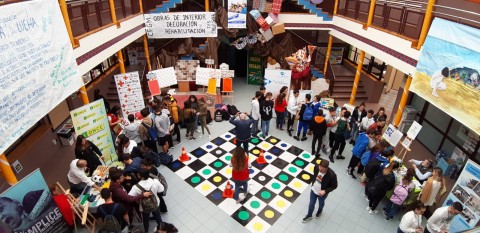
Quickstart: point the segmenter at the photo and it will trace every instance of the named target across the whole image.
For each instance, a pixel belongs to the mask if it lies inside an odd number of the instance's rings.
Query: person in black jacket
[[[363,118],[367,116],[367,112],[365,109],[365,103],[362,102],[360,105],[353,110],[350,121],[350,125],[352,129],[351,132],[351,139],[349,143],[352,144],[354,144],[357,137],[359,133],[359,127]]]
[[[237,140],[237,146],[242,146],[245,151],[248,151],[248,143],[251,136],[250,126],[252,125],[254,121],[252,117],[247,113],[242,113],[238,112],[235,117],[230,117],[232,118],[228,121],[232,124],[235,125],[235,132]],[[240,119],[235,119],[238,117]]]
[[[274,106],[274,102],[272,99],[273,96],[271,92],[267,92],[265,100],[261,101],[260,104],[261,124],[262,135],[264,139],[269,136],[269,132],[270,120],[272,119],[273,115]]]
[[[313,133],[312,146],[312,155],[314,155],[319,158],[322,143],[322,139],[324,135],[325,135],[327,130],[327,126],[325,118],[323,116],[323,111],[322,109],[318,109],[317,113],[318,113],[314,118],[311,125],[311,129]],[[318,144],[317,149],[315,148],[316,142],[318,140]]]
[[[89,170],[89,175],[90,177],[98,166],[102,165],[101,161],[100,161],[99,157],[103,159],[102,154],[100,150],[95,144],[88,140],[82,135],[78,135],[77,137],[75,151],[75,155],[76,159],[80,159],[88,161],[87,162],[87,166]]]
[[[373,180],[367,183],[367,194],[369,201],[369,205],[367,208],[369,214],[375,214],[379,211],[375,210],[379,203],[381,201],[388,191],[393,189],[395,185],[395,178],[394,171],[398,169],[399,163],[393,160],[387,167],[383,169],[382,173],[378,174]]]
[[[314,209],[315,204],[318,198],[319,204],[319,208],[316,214],[316,218],[319,218],[325,204],[325,199],[328,197],[329,193],[336,189],[338,185],[337,181],[337,177],[334,171],[329,168],[329,162],[326,160],[321,160],[320,164],[314,167],[314,171],[310,196],[309,206],[307,216],[302,220],[303,224],[312,219],[312,216]]]

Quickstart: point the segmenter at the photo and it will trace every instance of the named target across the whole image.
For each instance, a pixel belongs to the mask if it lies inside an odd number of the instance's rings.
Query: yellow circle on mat
[[[302,186],[301,182],[297,181],[296,181],[293,183],[294,187],[298,188],[302,187]]]
[[[232,168],[228,168],[225,170],[226,174],[232,174]]]
[[[266,210],[264,214],[265,216],[265,217],[269,218],[273,218],[275,214],[272,210],[267,210],[267,212]]]
[[[251,152],[254,154],[258,154],[261,152],[257,149],[255,149]]]
[[[261,231],[263,228],[263,224],[259,222],[257,222],[253,224],[253,226],[254,230],[259,231]]]
[[[213,179],[213,181],[217,183],[222,181],[222,177],[218,176],[215,176]]]
[[[272,143],[276,143],[277,141],[277,139],[273,139],[273,138],[269,141]]]
[[[310,178],[310,175],[308,174],[303,174],[302,177],[302,179],[307,180],[311,179]]]
[[[205,185],[201,185],[203,186],[201,187],[203,191],[207,191],[211,189],[211,188],[209,184],[203,184]]]
[[[277,206],[281,208],[283,208],[287,205],[286,204],[284,201],[280,200],[279,199],[276,203]]]
[[[290,190],[286,190],[284,193],[286,197],[292,197],[293,196],[293,192]]]
[[[309,171],[313,173],[314,169],[314,166],[311,166],[309,169]]]
[[[266,149],[270,146],[268,144],[262,144],[262,148]]]

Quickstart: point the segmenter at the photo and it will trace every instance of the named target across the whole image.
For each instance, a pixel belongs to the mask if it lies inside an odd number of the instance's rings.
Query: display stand
[[[399,153],[399,158],[400,156],[402,161],[403,161],[407,153],[411,151],[410,147],[412,140],[408,136],[406,137],[405,137],[404,141],[399,144],[402,146],[402,147]]]
[[[94,233],[95,231],[96,218],[88,211],[88,203],[90,202],[86,202],[82,205],[80,204],[79,199],[76,198],[71,194],[69,189],[65,190],[62,185],[58,182],[57,183],[58,186],[67,197],[68,201],[70,204],[74,214],[74,219],[73,217],[74,222],[75,232],[78,232],[76,224],[76,218],[77,216],[81,220],[81,224],[84,225],[89,232]]]

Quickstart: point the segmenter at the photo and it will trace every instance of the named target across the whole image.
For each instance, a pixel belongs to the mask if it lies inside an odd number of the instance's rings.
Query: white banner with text
[[[144,14],[146,33],[149,38],[177,38],[200,37],[217,37],[217,25],[215,21],[215,12],[185,12],[179,13],[160,13]]]

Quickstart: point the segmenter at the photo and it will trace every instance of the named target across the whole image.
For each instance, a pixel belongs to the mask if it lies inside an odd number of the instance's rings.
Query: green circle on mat
[[[258,143],[259,141],[259,139],[258,138],[255,138],[251,139],[251,142],[254,143]]]
[[[309,157],[310,159],[310,155],[306,153],[302,154],[303,157],[308,159]]]
[[[205,169],[201,172],[205,175],[207,175],[211,174],[211,170],[209,169]]]
[[[260,207],[260,203],[257,201],[252,201],[250,204],[251,207],[256,209]]]
[[[297,169],[294,167],[290,167],[288,168],[289,172],[293,173],[297,172]]]
[[[275,182],[274,183],[273,182],[271,186],[273,187],[271,188],[278,189],[282,186],[278,183],[276,182]]]
[[[199,178],[201,177],[195,176],[191,178],[191,182],[195,184],[200,182],[201,179]]]
[[[300,166],[304,166],[304,162],[302,160],[299,160],[295,161],[295,163],[296,165],[302,167]]]
[[[264,199],[269,199],[271,197],[271,193],[267,191],[264,191],[261,193],[261,197]]]
[[[228,161],[230,161],[232,156],[228,155],[230,156],[226,156],[225,159]]]
[[[218,168],[222,166],[222,162],[221,161],[217,161],[213,164],[214,166],[214,167]]]
[[[281,174],[279,177],[280,180],[283,181],[287,181],[288,180],[288,176],[285,174]]]
[[[244,221],[249,219],[250,215],[247,211],[241,211],[238,213],[238,217],[240,220],[244,220]]]

